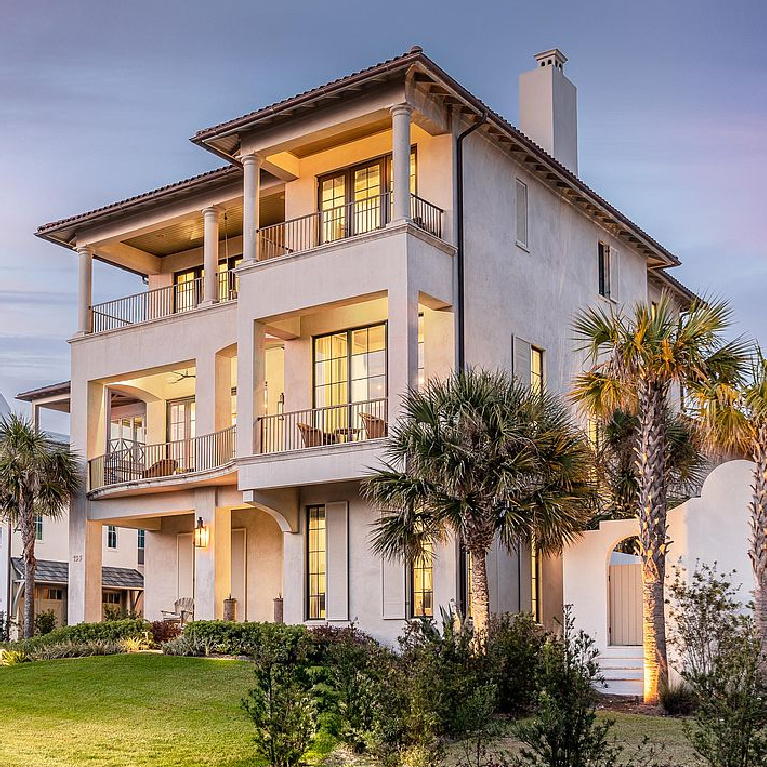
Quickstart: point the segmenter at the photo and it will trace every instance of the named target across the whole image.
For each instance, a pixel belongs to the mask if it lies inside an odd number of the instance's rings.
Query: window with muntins
[[[421,555],[412,564],[411,582],[412,586],[412,617],[433,617],[433,552],[431,543],[427,542]]]
[[[417,385],[418,391],[423,391],[426,385],[425,366],[425,326],[423,313],[419,313],[418,320],[418,357],[417,380]]]
[[[518,244],[525,248],[528,248],[528,188],[525,183],[518,179],[516,181],[516,217],[517,231],[516,238]]]
[[[542,395],[545,389],[544,374],[544,351],[538,347],[531,346],[530,386],[532,392],[537,395]]]
[[[43,526],[44,524],[42,515],[35,515],[34,522],[35,540],[39,542],[43,541]]]
[[[117,549],[117,528],[113,525],[109,525],[107,532],[107,545],[109,549]]]
[[[535,539],[531,543],[531,612],[536,622],[542,623],[542,580],[541,559]]]
[[[313,505],[308,507],[308,544],[307,548],[308,554],[307,572],[308,588],[308,619],[324,619],[326,615],[326,574],[327,570],[326,551],[326,518],[324,505]]]

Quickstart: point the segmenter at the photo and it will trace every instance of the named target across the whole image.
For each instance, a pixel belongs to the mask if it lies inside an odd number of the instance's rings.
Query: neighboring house
[[[101,601],[102,609],[114,613],[118,611],[125,615],[141,613],[143,597],[143,550],[139,548],[142,536],[134,529],[126,529],[115,526],[104,526],[102,532],[102,582]],[[59,518],[37,516],[35,526],[36,535],[35,552],[37,562],[35,592],[35,611],[53,610],[59,626],[67,623],[69,591],[69,517],[68,510]],[[9,614],[18,622],[23,615],[24,577],[23,551],[20,531],[5,523],[0,530],[0,614]],[[50,394],[51,386],[44,390],[22,394],[18,397],[32,404],[34,420],[38,423],[40,401],[45,400],[45,406],[60,409],[68,397],[59,395],[54,399]],[[62,435],[50,434],[53,438],[68,442],[69,438]]]
[[[74,502],[70,517],[69,620],[96,620],[101,616],[103,527],[110,524],[146,530],[144,615],[153,620],[182,597],[193,598],[196,618],[221,618],[225,597],[235,597],[237,619],[346,623],[350,621],[383,640],[393,641],[407,616],[440,614],[438,608],[465,604],[470,563],[455,541],[435,544],[433,554],[414,568],[373,556],[368,539],[377,512],[359,496],[360,481],[384,454],[383,438],[400,413],[402,393],[431,377],[445,375],[461,363],[510,370],[524,382],[565,394],[582,362],[574,351],[570,323],[579,307],[657,298],[665,288],[685,307],[692,295],[664,271],[679,260],[577,178],[575,86],[564,76],[565,58],[557,49],[536,55],[536,68],[520,77],[521,132],[489,109],[416,47],[404,55],[195,134],[193,142],[226,162],[222,168],[38,228],[38,236],[75,252],[79,263],[78,332],[71,342],[72,378],[66,401],[71,413],[72,445],[88,459],[88,492]],[[532,610],[546,623],[562,614],[562,559],[538,557],[525,546],[511,555],[496,545],[488,559],[492,610]],[[102,304],[91,300],[92,259],[144,276],[149,290]]]

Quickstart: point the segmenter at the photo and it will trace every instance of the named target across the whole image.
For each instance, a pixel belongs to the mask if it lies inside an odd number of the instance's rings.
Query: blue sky
[[[714,292],[732,300],[741,331],[767,342],[765,211],[767,193],[767,61],[764,55],[767,5],[760,0],[646,0],[636,3],[596,0],[510,0],[473,3],[460,2],[316,3],[282,0],[278,3],[186,0],[72,0],[3,0],[0,42],[0,389],[10,403],[18,391],[69,378],[69,338],[76,322],[76,272],[74,255],[32,236],[37,225],[114,201],[217,166],[217,159],[187,141],[193,132],[405,51],[416,44],[467,87],[516,124],[518,74],[532,67],[533,53],[558,45],[570,58],[566,72],[579,88],[579,170],[584,180],[684,260],[674,274],[696,290]],[[98,264],[93,284],[97,301],[141,289],[134,277]],[[43,424],[61,431],[66,422],[54,415]]]

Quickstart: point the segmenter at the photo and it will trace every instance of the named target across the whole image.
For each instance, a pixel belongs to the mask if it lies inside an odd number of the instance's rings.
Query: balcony
[[[301,410],[265,416],[257,419],[255,435],[256,442],[255,451],[260,454],[278,453],[347,444],[385,437],[388,431],[386,398],[356,403]]]
[[[386,193],[309,214],[283,222],[260,228],[258,232],[258,260],[263,261],[308,251],[326,244],[383,229],[391,219],[391,194]],[[442,209],[411,193],[411,220],[416,226],[438,238],[442,238]]]
[[[147,323],[151,321],[197,309],[203,301],[204,293],[204,276],[186,282],[142,292],[118,299],[90,306],[90,333],[99,333]],[[218,302],[225,302],[237,300],[237,279],[232,271],[218,273]]]
[[[218,432],[188,439],[148,445],[129,440],[120,440],[111,444],[109,452],[88,462],[89,492],[129,483],[187,477],[212,472],[226,467],[233,462],[235,455],[235,425]]]

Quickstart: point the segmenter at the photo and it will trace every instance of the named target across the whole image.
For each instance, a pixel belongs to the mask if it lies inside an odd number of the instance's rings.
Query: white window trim
[[[119,540],[118,527],[114,525],[107,525],[106,538],[106,547],[108,551],[117,551],[119,547]],[[115,545],[110,547],[109,542],[109,528],[114,526],[115,534]]]

